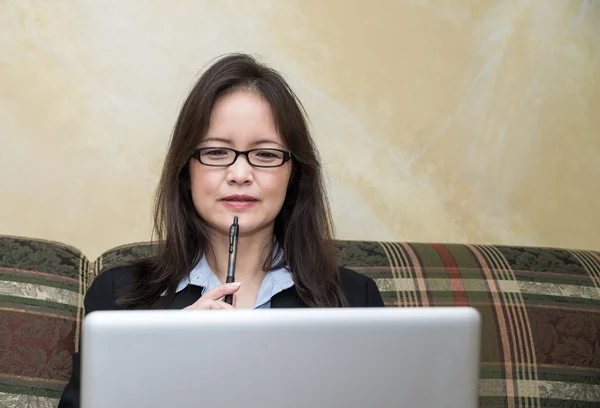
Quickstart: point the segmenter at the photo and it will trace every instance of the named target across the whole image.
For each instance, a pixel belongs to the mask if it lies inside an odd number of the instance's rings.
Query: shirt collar
[[[257,305],[264,303],[269,301],[273,295],[293,286],[293,281],[292,274],[288,267],[284,267],[270,270],[265,277],[261,285],[257,298]],[[204,288],[203,293],[221,285],[221,283],[209,265],[206,256],[203,256],[187,277],[184,277],[177,286],[176,293],[181,291],[189,285],[200,286]],[[274,263],[277,263],[284,255],[282,250]],[[279,249],[275,242],[274,253]]]

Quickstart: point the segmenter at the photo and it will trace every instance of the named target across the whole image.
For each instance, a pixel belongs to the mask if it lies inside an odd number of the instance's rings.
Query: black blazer
[[[116,267],[104,271],[97,276],[90,286],[84,300],[85,314],[100,310],[116,310],[121,309],[116,303],[116,298],[132,281],[136,271],[129,267]],[[357,272],[344,268],[340,268],[342,286],[347,298],[349,307],[384,307],[383,301],[375,282],[370,278]],[[71,377],[62,394],[57,408],[78,408],[80,404],[80,378],[81,362],[79,353],[74,353],[72,359],[72,372]],[[271,308],[299,308],[306,307],[297,294],[294,286],[277,294],[271,299]],[[202,287],[189,284],[185,289],[176,294],[170,309],[182,309],[192,304],[201,297]]]

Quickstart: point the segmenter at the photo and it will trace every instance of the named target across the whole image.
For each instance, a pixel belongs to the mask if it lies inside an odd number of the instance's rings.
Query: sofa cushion
[[[78,341],[78,322],[81,316],[81,305],[87,282],[88,261],[77,249],[54,242],[2,236],[0,240],[0,407],[55,407],[71,372],[71,356]]]
[[[557,249],[498,246],[386,243],[347,243],[342,243],[342,263],[375,278],[387,304],[400,307],[472,306],[482,314],[482,344],[480,378],[480,402],[482,407],[599,407],[600,402],[600,255],[596,252]]]

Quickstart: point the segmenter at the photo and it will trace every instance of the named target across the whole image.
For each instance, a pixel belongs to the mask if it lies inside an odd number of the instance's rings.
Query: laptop
[[[288,408],[350,407],[477,408],[480,342],[480,315],[475,309],[467,307],[429,308],[374,308],[175,311],[171,310],[119,311],[99,311],[90,313],[83,322],[81,408],[128,407],[132,408],[169,407],[207,407]]]

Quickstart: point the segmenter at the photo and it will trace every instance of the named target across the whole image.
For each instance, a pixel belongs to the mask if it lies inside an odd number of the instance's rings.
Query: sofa
[[[592,251],[531,247],[395,242],[337,241],[341,264],[375,279],[387,307],[407,307],[472,306],[480,312],[482,319],[481,356],[479,392],[481,407],[600,407],[600,253]],[[78,347],[83,310],[83,299],[89,285],[103,268],[151,254],[155,247],[147,242],[129,244],[108,250],[95,260],[89,260],[77,248],[59,243],[23,237],[0,236],[0,407],[55,407],[71,372],[71,355]]]

